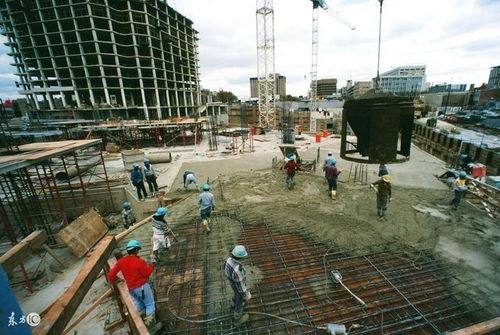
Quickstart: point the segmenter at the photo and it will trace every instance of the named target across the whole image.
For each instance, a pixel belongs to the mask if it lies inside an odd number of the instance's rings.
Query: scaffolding
[[[442,333],[490,319],[499,313],[485,292],[454,275],[449,264],[434,256],[431,251],[402,249],[398,252],[378,252],[372,253],[348,252],[336,246],[322,244],[314,237],[302,232],[278,231],[262,218],[242,219],[236,208],[216,213],[212,219],[212,231],[208,239],[197,217],[174,220],[179,243],[173,244],[166,264],[157,268],[154,283],[159,315],[170,334],[325,334],[319,329],[327,323],[339,323],[347,326],[358,325],[349,334],[373,334],[377,333],[408,334]],[[251,288],[253,299],[244,307],[251,317],[247,323],[238,326],[233,323],[231,305],[232,291],[222,270],[222,265],[234,244],[245,244],[249,254],[245,261],[249,278],[253,278]],[[340,271],[344,283],[367,304],[363,306],[340,285],[331,280],[330,271],[334,269]],[[269,315],[293,320],[295,324]],[[209,318],[210,322],[198,322]]]

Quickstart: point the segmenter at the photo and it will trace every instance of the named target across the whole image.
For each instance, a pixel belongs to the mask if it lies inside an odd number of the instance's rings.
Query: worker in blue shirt
[[[210,184],[204,184],[202,188],[203,192],[198,196],[198,201],[200,208],[200,214],[203,226],[204,226],[207,232],[211,232],[209,227],[211,212],[215,207],[215,202],[213,194],[209,192],[210,188]]]
[[[146,190],[144,184],[144,176],[140,168],[139,164],[135,163],[132,165],[133,169],[131,173],[131,181],[135,188],[136,186],[137,193],[139,200],[143,200],[141,193],[141,191],[144,196],[144,201],[147,197],[147,195]]]

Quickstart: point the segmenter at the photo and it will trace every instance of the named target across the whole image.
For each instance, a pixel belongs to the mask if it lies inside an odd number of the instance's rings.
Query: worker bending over
[[[251,298],[251,294],[246,285],[246,271],[244,266],[241,262],[243,258],[247,257],[247,251],[243,245],[236,245],[233,249],[229,258],[225,261],[224,268],[224,272],[234,293],[233,297],[234,311],[233,317],[236,324],[241,324],[247,321],[249,317],[247,313],[243,314],[243,305],[244,301],[249,301]]]
[[[210,231],[210,226],[209,228],[211,212],[215,207],[215,203],[214,196],[211,192],[209,192],[210,188],[210,184],[204,184],[202,188],[203,192],[198,196],[198,203],[200,207],[200,215],[202,222],[203,226],[206,230],[208,234]]]
[[[328,183],[329,189],[329,195],[330,193],[332,199],[336,199],[337,189],[337,180],[338,176],[340,173],[337,168],[336,165],[336,160],[332,160],[329,165],[325,167],[325,177]]]
[[[167,235],[168,231],[170,230],[166,221],[165,217],[168,213],[168,209],[164,207],[159,207],[156,212],[152,217],[153,243],[153,251],[156,261],[160,262],[162,260],[162,256],[170,249],[171,244],[169,239]]]
[[[123,204],[122,217],[123,224],[125,228],[126,229],[127,229],[131,226],[133,226],[136,222],[136,217],[134,212],[131,208],[131,204],[128,202],[124,202]]]
[[[456,210],[459,206],[464,193],[467,189],[466,182],[466,174],[464,171],[460,171],[459,176],[455,181],[453,185],[454,197],[452,201],[453,208]]]
[[[382,176],[382,178],[375,182],[370,185],[370,187],[375,188],[377,192],[377,214],[380,219],[385,215],[385,211],[387,211],[387,207],[388,201],[392,200],[391,195],[392,197],[391,188],[391,177],[387,174]],[[377,188],[374,187],[377,186]]]
[[[144,195],[144,201],[147,197],[147,195],[146,190],[144,184],[144,175],[141,170],[139,164],[135,163],[132,165],[133,169],[131,173],[131,181],[132,183],[136,188],[139,201],[143,199],[141,193]]]
[[[135,302],[136,308],[139,313],[145,313],[144,320],[146,325],[151,332],[157,331],[161,324],[156,324],[155,317],[155,305],[154,296],[148,281],[149,277],[155,269],[155,263],[147,264],[145,260],[139,257],[138,254],[141,249],[140,243],[136,240],[130,240],[126,246],[127,256],[120,258],[114,266],[110,270],[107,276],[108,280],[112,282],[118,279],[117,274],[121,271],[126,283],[128,289]]]
[[[157,177],[156,172],[154,168],[150,163],[149,159],[145,158],[144,161],[144,166],[142,167],[142,171],[147,181],[150,193],[154,196],[157,191],[158,193],[158,186],[156,181]]]
[[[187,170],[184,172],[183,179],[183,186],[185,190],[188,190],[188,186],[192,183],[194,183],[196,190],[198,190],[198,187],[197,180],[194,173],[191,171]]]

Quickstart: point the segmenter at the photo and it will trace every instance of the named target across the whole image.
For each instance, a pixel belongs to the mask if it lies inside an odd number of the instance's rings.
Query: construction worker
[[[332,152],[328,152],[328,153],[324,161],[323,167],[323,171],[324,170],[334,162],[336,163],[336,161],[334,157]]]
[[[246,285],[246,272],[245,268],[241,262],[244,257],[247,257],[247,251],[243,245],[236,245],[233,249],[229,258],[225,261],[224,268],[225,274],[234,293],[233,299],[234,309],[234,313],[233,317],[236,324],[241,324],[247,321],[249,317],[247,313],[243,314],[243,307],[244,301],[248,302],[251,298],[251,294]]]
[[[284,167],[287,171],[287,176],[285,180],[285,183],[289,189],[293,187],[294,181],[294,177],[297,170],[299,170],[299,166],[298,165],[295,161],[293,157],[289,157],[289,159],[284,166]]]
[[[198,201],[200,208],[200,215],[202,222],[203,228],[204,226],[208,234],[210,231],[210,226],[209,228],[211,212],[215,207],[215,203],[214,196],[210,191],[209,193],[210,187],[209,183],[202,186],[203,191],[198,197]]]
[[[131,173],[131,179],[133,186],[135,186],[137,191],[138,199],[143,200],[142,198],[141,191],[144,196],[144,201],[147,197],[147,195],[146,190],[144,184],[144,176],[142,172],[141,171],[139,164],[135,163],[132,165],[133,169]]]
[[[370,187],[376,189],[377,193],[377,214],[379,218],[383,217],[387,208],[387,203],[392,200],[391,195],[392,197],[391,188],[391,177],[387,174],[382,176],[379,180],[371,184]],[[377,188],[374,187],[377,186]]]
[[[336,161],[335,159],[329,163],[331,164],[325,167],[325,177],[328,183],[329,189],[329,195],[330,193],[332,199],[336,199],[337,189],[337,180],[338,176],[340,173],[337,168],[336,165]]]
[[[381,177],[385,175],[389,175],[388,170],[385,164],[383,163],[382,162],[379,166],[379,171],[378,176]]]
[[[128,255],[119,259],[116,264],[112,267],[107,275],[108,280],[112,282],[118,279],[117,274],[121,271],[126,283],[128,289],[135,302],[136,308],[139,313],[144,313],[144,321],[149,330],[159,327],[155,320],[155,305],[154,296],[148,281],[149,277],[155,269],[155,263],[149,264],[143,259],[138,256],[141,246],[137,240],[130,240],[125,247]]]
[[[123,205],[122,215],[122,219],[125,229],[127,229],[131,226],[133,226],[136,222],[136,217],[134,212],[131,208],[131,204],[128,202],[124,202]]]
[[[144,165],[142,168],[143,175],[144,175],[148,184],[149,190],[153,197],[157,191],[158,193],[158,186],[156,181],[157,177],[156,172],[154,168],[150,163],[149,159],[145,158],[144,161]]]
[[[153,244],[153,251],[155,258],[155,260],[159,262],[162,258],[163,255],[169,251],[171,244],[167,234],[170,229],[164,217],[168,214],[168,209],[164,207],[159,207],[155,213],[152,218],[152,222],[153,238],[152,236]]]
[[[457,210],[459,206],[464,193],[467,189],[466,182],[466,173],[463,171],[459,171],[459,176],[455,181],[453,185],[454,197],[452,201],[453,209]]]
[[[197,191],[198,189],[198,187],[197,180],[194,173],[192,171],[186,170],[183,175],[183,185],[185,190],[188,190],[188,186],[192,183],[194,183]]]

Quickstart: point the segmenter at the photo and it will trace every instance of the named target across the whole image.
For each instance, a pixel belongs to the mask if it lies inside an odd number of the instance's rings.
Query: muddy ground
[[[368,185],[339,182],[337,200],[330,200],[324,178],[313,174],[299,173],[296,177],[296,184],[293,190],[288,190],[284,183],[285,176],[283,171],[262,170],[222,177],[222,188],[217,183],[212,186],[219,210],[223,208],[239,208],[242,218],[263,218],[271,226],[280,231],[305,233],[328,245],[335,244],[353,254],[367,254],[381,251],[422,250],[431,250],[439,257],[443,257],[450,263],[455,275],[459,273],[459,277],[480,291],[469,293],[492,297],[498,310],[500,303],[500,283],[497,278],[500,265],[500,226],[483,213],[465,204],[458,210],[453,210],[450,205],[452,194],[450,190],[393,186],[393,201],[389,203],[387,216],[379,220],[376,215],[376,194]],[[173,218],[197,213],[196,198],[197,192],[188,193],[176,188],[169,196],[188,196],[185,200],[171,207]],[[237,238],[234,231],[228,231],[229,238],[220,238],[225,241]],[[230,246],[224,246],[228,251]]]

